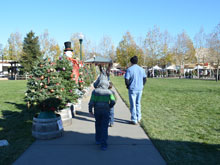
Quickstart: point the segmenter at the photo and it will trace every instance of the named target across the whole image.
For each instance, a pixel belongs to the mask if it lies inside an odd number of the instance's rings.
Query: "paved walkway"
[[[94,118],[91,117],[88,112],[88,108],[89,96],[84,98],[82,102],[82,109],[78,111],[76,117],[72,119],[74,123],[70,126],[65,128],[64,136],[63,137],[51,140],[36,140],[14,163],[14,165],[64,165],[68,164],[85,165],[132,165],[161,165],[166,164],[161,156],[147,136],[139,125],[134,125],[128,124],[130,118],[130,114],[129,110],[121,99],[117,93],[117,103],[115,106],[115,122],[114,127],[109,128],[108,151],[102,151],[95,143],[94,137],[95,127]]]

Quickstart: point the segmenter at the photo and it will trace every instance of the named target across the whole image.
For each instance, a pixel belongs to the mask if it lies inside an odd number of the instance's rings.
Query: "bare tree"
[[[154,25],[153,29],[151,29],[148,31],[144,42],[145,42],[145,52],[147,53],[148,65],[149,66],[151,67],[152,66],[158,63],[158,61],[161,55],[162,47],[160,40],[161,42],[161,33],[159,27],[155,26]]]
[[[169,33],[167,32],[169,31],[163,31],[165,32],[161,33],[161,53],[160,57],[161,61],[160,64],[164,66],[168,64],[170,62],[172,62],[171,49],[170,51],[171,47],[170,49],[171,45],[170,46],[171,41],[171,37]]]
[[[200,78],[199,71],[199,64],[202,63],[204,64],[206,60],[205,58],[208,56],[204,54],[207,53],[205,46],[206,44],[206,35],[203,28],[201,27],[199,32],[195,35],[194,40],[194,44],[196,52],[195,57],[196,55],[197,61],[197,72],[198,78]]]
[[[180,76],[184,75],[185,78],[185,76],[184,67],[185,63],[189,62],[193,62],[195,59],[195,50],[193,44],[193,43],[190,38],[186,33],[184,30],[182,33],[178,35],[175,44],[175,49],[174,49],[176,53],[176,60],[177,62],[180,66]]]
[[[22,53],[23,46],[22,41],[22,35],[18,32],[14,32],[16,33],[11,33],[9,38],[8,41],[8,45],[5,46],[7,46],[4,52],[6,57],[7,56],[9,57],[6,59],[12,60],[16,60],[16,61],[20,60]]]
[[[220,24],[218,24],[215,28],[214,30],[209,36],[207,40],[210,53],[213,56],[211,56],[213,60],[213,61],[216,65],[217,66],[216,81],[218,81],[219,72],[220,58]]]
[[[99,53],[104,57],[111,58],[113,62],[115,59],[115,53],[114,46],[110,37],[108,36],[103,36],[103,37],[100,42],[99,47]]]
[[[46,29],[42,35],[40,35],[40,45],[41,51],[44,57],[50,58],[53,59],[57,59],[58,57],[61,53],[61,52],[60,48],[58,44],[55,40],[55,39],[49,37],[49,33]]]

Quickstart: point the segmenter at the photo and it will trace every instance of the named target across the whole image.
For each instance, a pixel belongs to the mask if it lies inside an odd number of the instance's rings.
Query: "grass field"
[[[27,110],[24,100],[24,96],[26,89],[26,81],[20,81],[0,81],[0,140],[7,139],[10,145],[6,147],[0,147],[0,164],[2,165],[7,164],[11,164],[17,159],[20,154],[24,152],[27,147],[35,140],[32,138],[31,133],[33,114],[36,112],[31,112]]]
[[[142,101],[142,118],[141,125],[168,164],[220,164],[220,88],[220,83],[214,81],[196,80],[180,79],[148,79],[143,92]],[[129,105],[128,93],[125,87],[123,77],[112,77],[111,79],[114,85],[127,105]]]

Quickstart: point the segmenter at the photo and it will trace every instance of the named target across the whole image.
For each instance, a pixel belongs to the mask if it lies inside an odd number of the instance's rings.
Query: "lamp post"
[[[80,34],[79,36],[80,50],[80,61],[82,61],[82,46],[83,36],[84,38],[83,34]]]

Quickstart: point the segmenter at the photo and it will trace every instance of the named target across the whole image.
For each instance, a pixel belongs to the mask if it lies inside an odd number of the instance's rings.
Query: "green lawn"
[[[220,88],[220,83],[216,83],[215,81],[195,80],[181,79],[148,79],[143,92],[142,101],[142,120],[141,124],[144,129],[168,164],[220,164]],[[112,77],[111,79],[114,85],[127,105],[129,105],[127,89],[125,87],[123,77]]]
[[[6,147],[0,147],[0,164],[2,165],[7,164],[11,164],[17,159],[19,155],[25,151],[25,150],[34,140],[31,135],[32,121],[34,112],[30,112],[26,107],[24,100],[24,96],[26,89],[26,81],[20,81],[0,81],[0,140],[4,139],[8,140],[10,145]]]

